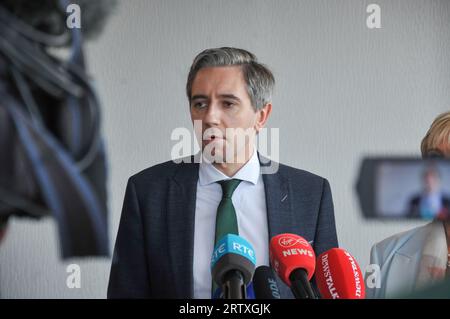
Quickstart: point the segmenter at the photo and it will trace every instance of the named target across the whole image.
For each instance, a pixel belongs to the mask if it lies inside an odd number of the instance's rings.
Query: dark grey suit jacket
[[[194,221],[199,164],[193,162],[193,155],[190,163],[176,164],[170,161],[149,168],[131,177],[128,181],[118,233],[116,241],[108,289],[108,298],[193,298],[193,267]],[[327,180],[311,173],[280,164],[276,174],[263,174],[267,211],[269,238],[282,233],[295,233],[310,241],[317,255],[327,250],[338,246],[331,190]],[[279,280],[282,298],[293,298],[290,289]],[[271,165],[270,161],[260,156],[261,166]]]

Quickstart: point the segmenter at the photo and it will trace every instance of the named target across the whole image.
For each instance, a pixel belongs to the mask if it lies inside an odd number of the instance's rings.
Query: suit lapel
[[[298,233],[298,229],[296,230],[292,227],[297,223],[293,223],[294,219],[292,208],[292,194],[288,178],[282,175],[278,169],[276,173],[268,174],[262,174],[265,192],[268,224],[269,239],[281,233]],[[280,278],[277,275],[276,279],[282,298],[293,298],[290,288],[282,282]],[[271,165],[271,161],[258,154],[260,160],[261,168],[266,167]]]
[[[193,256],[194,234],[196,195],[199,164],[195,162],[191,156],[191,163],[180,163],[173,179],[173,183],[169,183],[169,189],[167,201],[167,220],[168,242],[168,253],[170,260],[171,273],[173,289],[176,289],[176,298],[193,298]]]
[[[269,232],[269,238],[281,233],[293,232],[298,233],[298,230],[294,230],[292,226],[294,217],[292,211],[292,196],[288,178],[282,175],[279,170],[275,173],[271,174],[262,174],[265,192],[267,213]],[[261,167],[265,167],[270,166],[272,162],[270,160],[263,157],[258,153],[261,165]]]

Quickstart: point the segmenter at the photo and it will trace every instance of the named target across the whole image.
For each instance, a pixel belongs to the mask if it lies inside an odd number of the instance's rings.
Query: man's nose
[[[221,114],[221,112],[217,104],[218,103],[213,102],[208,105],[203,121],[209,126],[215,126],[220,124]]]

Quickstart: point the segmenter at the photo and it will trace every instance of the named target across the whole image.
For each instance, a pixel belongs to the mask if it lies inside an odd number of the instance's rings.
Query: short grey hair
[[[256,56],[250,52],[243,49],[228,47],[221,47],[204,50],[195,57],[189,72],[186,88],[187,97],[190,102],[192,91],[192,85],[196,75],[201,68],[227,66],[241,66],[244,78],[247,85],[247,90],[253,107],[257,110],[263,108],[266,104],[271,102],[272,94],[275,83],[274,77],[271,71],[264,65],[258,62]]]

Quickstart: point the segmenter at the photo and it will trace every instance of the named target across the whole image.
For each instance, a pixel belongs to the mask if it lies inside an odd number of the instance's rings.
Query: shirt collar
[[[244,165],[233,177],[229,177],[220,171],[210,163],[203,159],[200,163],[199,172],[199,184],[203,186],[217,182],[223,180],[234,179],[238,179],[252,183],[254,185],[256,185],[260,174],[260,163],[257,154],[256,148],[254,148],[253,154],[249,160]]]

